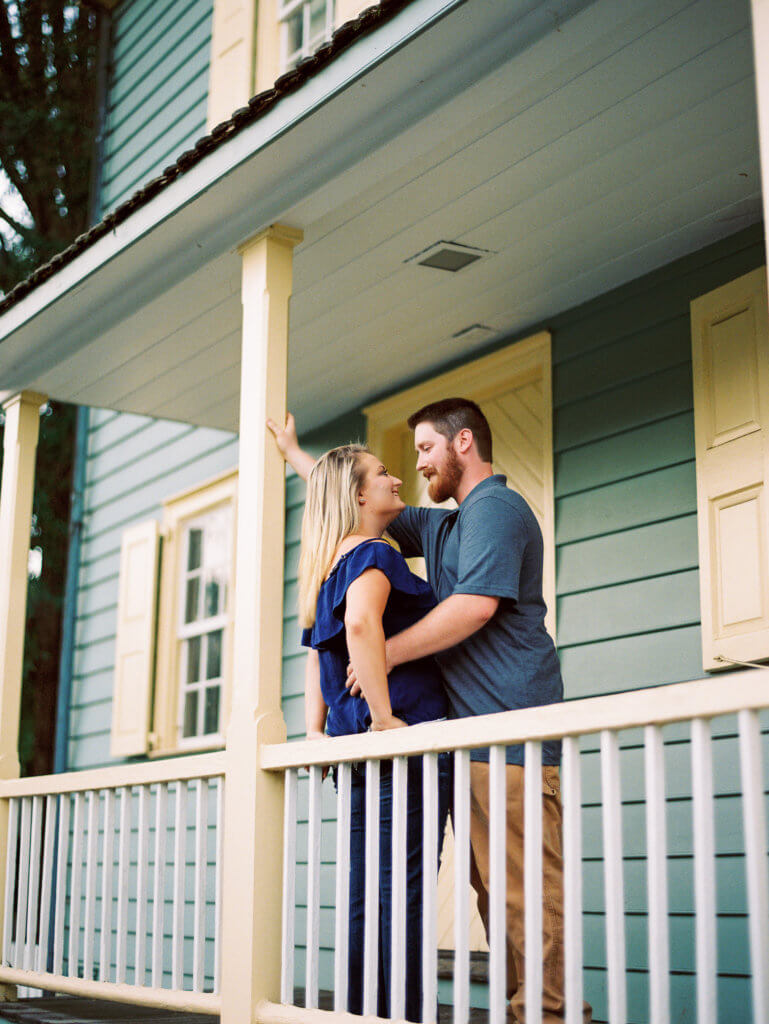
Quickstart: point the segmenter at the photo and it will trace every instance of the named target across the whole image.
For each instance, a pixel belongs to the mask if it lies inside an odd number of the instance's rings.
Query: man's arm
[[[466,639],[484,626],[495,614],[500,598],[485,595],[452,594],[412,626],[389,639],[386,644],[386,655],[388,671],[398,665],[446,650]]]
[[[387,641],[386,654],[388,671],[404,662],[446,650],[465,640],[484,626],[495,613],[502,598],[517,600],[520,566],[526,540],[520,516],[500,499],[490,498],[476,502],[463,517],[458,564],[458,577],[454,592],[417,623]],[[352,693],[358,692],[348,674],[348,685],[353,686]]]
[[[481,595],[453,594],[447,598],[414,625],[387,640],[385,644],[385,665],[388,674],[398,665],[449,649],[464,640],[483,627],[495,615],[500,598]],[[347,670],[347,685],[353,696],[362,695],[354,665],[350,663]]]
[[[272,418],[266,421],[267,426],[274,436],[279,451],[286,461],[302,479],[306,481],[316,461],[312,455],[302,449],[299,445],[294,417],[290,412],[287,416],[285,427],[281,428]]]

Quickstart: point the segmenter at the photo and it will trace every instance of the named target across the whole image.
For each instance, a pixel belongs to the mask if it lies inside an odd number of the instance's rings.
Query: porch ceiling
[[[749,4],[746,0],[599,0],[566,6],[522,0],[466,0],[378,64],[355,76],[340,94],[266,149],[260,165],[235,167],[220,192],[192,200],[167,229],[157,228],[125,272],[114,260],[92,272],[110,301],[93,307],[94,284],[75,289],[17,328],[0,345],[0,387],[30,387],[61,399],[236,430],[239,395],[240,269],[233,245],[264,223],[277,219],[304,229],[305,241],[295,252],[289,399],[306,429],[508,333],[515,332],[761,219],[761,203]],[[490,255],[455,274],[403,262],[440,239],[490,250]],[[477,322],[492,330],[476,336],[455,336]],[[275,198],[268,209],[262,199],[268,186]]]

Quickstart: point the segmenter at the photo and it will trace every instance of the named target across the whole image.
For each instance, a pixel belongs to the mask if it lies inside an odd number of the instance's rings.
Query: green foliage
[[[93,9],[52,0],[0,0],[0,167],[16,192],[16,203],[0,202],[0,219],[5,223],[0,242],[0,290],[7,291],[29,274],[32,269],[62,249],[88,227],[90,179],[95,134],[98,33],[98,13]],[[21,212],[20,199],[27,211]]]
[[[0,0],[0,176],[6,179],[5,195],[0,197],[0,293],[8,291],[87,229],[96,118],[99,13],[93,8],[50,0]],[[41,423],[34,504],[35,524],[32,546],[42,547],[43,574],[29,584],[20,742],[22,774],[38,774],[52,769],[63,594],[65,586],[75,408],[54,402]]]

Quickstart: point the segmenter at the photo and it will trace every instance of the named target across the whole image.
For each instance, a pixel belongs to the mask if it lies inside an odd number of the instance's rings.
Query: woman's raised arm
[[[316,460],[299,446],[294,416],[288,412],[285,427],[281,428],[273,419],[267,419],[266,424],[274,436],[278,450],[288,463],[303,480],[307,480]]]

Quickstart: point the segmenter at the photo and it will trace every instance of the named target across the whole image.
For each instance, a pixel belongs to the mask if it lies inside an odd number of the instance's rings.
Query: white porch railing
[[[737,714],[743,844],[750,947],[743,973],[751,975],[754,1024],[769,1022],[769,898],[767,894],[767,840],[759,710],[769,707],[769,671],[761,670],[552,706],[362,736],[263,747],[261,767],[286,774],[282,1004],[261,1004],[261,1022],[308,1021],[317,1017],[321,846],[324,828],[336,829],[336,871],[334,1012],[326,1016],[342,1021],[346,1006],[347,921],[350,812],[350,762],[367,761],[367,821],[378,820],[379,760],[393,757],[393,849],[398,847],[397,822],[403,820],[406,795],[406,756],[425,754],[424,835],[434,834],[438,751],[454,750],[455,908],[456,938],[453,990],[454,1024],[466,1024],[469,1010],[469,961],[467,931],[469,749],[490,747],[492,898],[490,948],[490,1020],[495,1024],[505,1021],[504,850],[504,744],[525,742],[525,913],[526,949],[541,948],[541,743],[548,739],[563,738],[562,788],[564,813],[565,982],[567,1024],[582,1022],[583,982],[583,828],[581,739],[594,736],[600,764],[600,786],[592,785],[591,803],[600,787],[600,824],[588,836],[594,847],[599,833],[603,874],[608,1020],[625,1024],[628,1019],[628,977],[624,885],[628,842],[639,847],[639,835],[623,835],[621,743],[627,745],[627,730],[642,729],[643,762],[644,856],[646,862],[648,943],[648,1021],[663,1024],[671,1020],[668,898],[670,883],[666,829],[665,725],[673,729],[675,743],[687,742],[692,784],[690,789],[696,950],[696,1018],[700,1024],[714,1024],[718,1018],[716,937],[717,931],[716,841],[711,722],[722,732],[721,716]],[[436,898],[436,849],[426,842],[423,911],[423,1001],[425,1020],[433,1019],[437,999]],[[294,934],[297,846],[297,786],[299,769],[310,764],[307,859],[307,935]],[[377,867],[375,827],[366,859],[366,923],[366,977],[376,976]],[[527,1024],[541,1023],[542,957],[526,957]],[[321,766],[338,765],[337,822],[321,822]],[[294,1007],[294,944],[306,944],[306,1007]],[[392,1005],[403,1006],[404,942],[393,939]],[[393,900],[404,900],[393,877]],[[376,1011],[369,992],[365,1012]],[[637,789],[642,780],[625,778]]]
[[[30,988],[216,1014],[219,1010],[221,850],[224,785],[224,755],[217,753],[58,775],[0,782],[0,799],[9,802],[9,819],[0,982]]]

